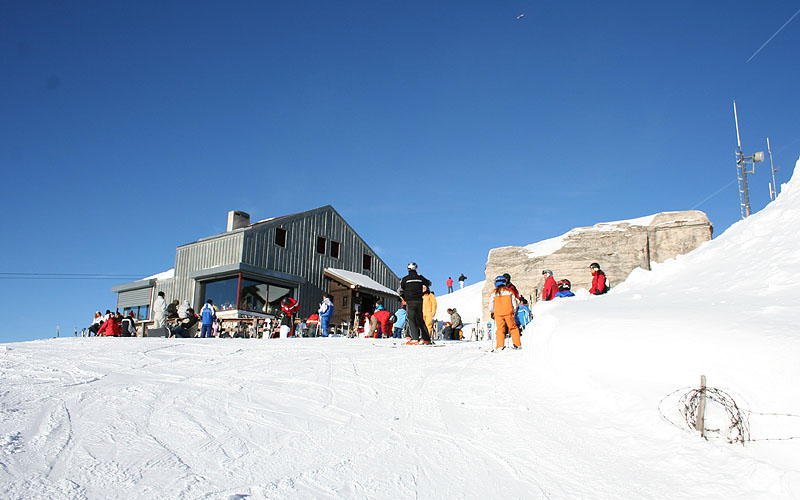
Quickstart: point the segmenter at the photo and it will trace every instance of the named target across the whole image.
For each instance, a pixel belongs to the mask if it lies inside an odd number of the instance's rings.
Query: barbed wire
[[[800,439],[800,436],[792,436],[772,438],[752,438],[750,426],[750,415],[769,416],[778,416],[794,418],[800,418],[800,415],[787,413],[767,412],[756,412],[740,406],[731,394],[719,388],[713,387],[683,387],[668,394],[659,402],[658,409],[663,419],[669,423],[681,429],[695,430],[697,426],[697,420],[699,407],[703,394],[705,394],[707,409],[710,402],[725,410],[728,420],[727,429],[705,429],[705,438],[724,438],[730,443],[741,443],[763,441],[782,441]],[[664,413],[664,402],[682,392],[675,403],[682,419],[681,423],[676,422]]]

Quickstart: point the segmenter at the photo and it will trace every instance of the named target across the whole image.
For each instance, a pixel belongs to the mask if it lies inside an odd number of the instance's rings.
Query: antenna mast
[[[771,150],[769,138],[766,139],[769,154],[772,178],[772,182],[770,186],[770,198],[773,202],[777,196],[777,187],[775,178],[775,174],[777,170],[774,166],[772,153]]]
[[[763,162],[763,151],[754,154],[749,156],[744,156],[741,145],[738,120],[738,114],[735,100],[733,103],[735,121],[737,136],[737,144],[738,148],[736,154],[737,172],[737,176],[739,183],[740,205],[741,213],[743,219],[751,215],[751,209],[749,199],[749,194],[747,184],[747,174],[755,174],[755,162]],[[748,163],[752,166],[752,170],[748,172],[747,167]]]
[[[749,196],[746,181],[746,174],[744,166],[744,156],[742,151],[737,112],[736,102],[734,99],[733,105],[738,148],[736,154],[737,174],[740,202],[741,217],[743,219],[750,215]]]

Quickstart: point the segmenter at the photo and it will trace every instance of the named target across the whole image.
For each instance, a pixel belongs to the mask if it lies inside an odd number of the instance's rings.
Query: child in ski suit
[[[495,350],[500,350],[504,349],[505,337],[504,332],[506,327],[511,335],[514,349],[521,347],[520,337],[520,333],[515,320],[515,313],[518,306],[518,301],[514,294],[506,287],[507,281],[504,276],[498,276],[495,280],[495,289],[491,295],[488,303],[491,317],[495,320],[496,326],[496,346]]]

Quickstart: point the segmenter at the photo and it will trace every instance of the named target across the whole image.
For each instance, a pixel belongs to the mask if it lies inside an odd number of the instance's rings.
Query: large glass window
[[[293,288],[268,283],[242,277],[241,286],[241,294],[237,288],[239,281],[238,276],[206,283],[204,289],[203,304],[210,298],[219,311],[236,309],[274,315],[279,315],[281,307],[280,303],[283,298],[293,294]],[[236,305],[237,295],[239,299],[238,309]]]
[[[248,311],[258,312],[266,314],[277,315],[280,313],[280,303],[283,298],[292,294],[293,289],[286,287],[243,278],[240,302],[240,309]]]
[[[236,277],[206,283],[204,289],[204,293],[203,304],[210,298],[218,310],[230,310],[235,309],[238,293],[238,276]]]

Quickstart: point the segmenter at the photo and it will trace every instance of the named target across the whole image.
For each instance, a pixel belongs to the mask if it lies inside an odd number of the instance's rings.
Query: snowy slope
[[[800,499],[800,439],[729,444],[720,438],[707,441],[666,421],[677,412],[662,402],[674,390],[695,385],[704,373],[711,385],[730,391],[741,405],[755,411],[800,415],[799,263],[800,181],[791,179],[776,202],[690,254],[635,274],[605,297],[582,295],[535,306],[535,320],[523,335],[523,352],[487,353],[485,343],[443,342],[441,347],[394,347],[390,339],[63,339],[0,345],[0,498],[69,499],[77,498],[464,499]],[[800,417],[753,414],[750,422],[753,439],[800,436]],[[439,297],[440,312],[453,303],[466,316],[482,285]]]
[[[437,311],[434,319],[447,322],[451,319],[446,309],[455,307],[462,318],[462,322],[466,325],[475,323],[477,319],[481,317],[482,312],[481,305],[481,297],[484,281],[467,286],[462,289],[456,289],[453,293],[437,296]]]

